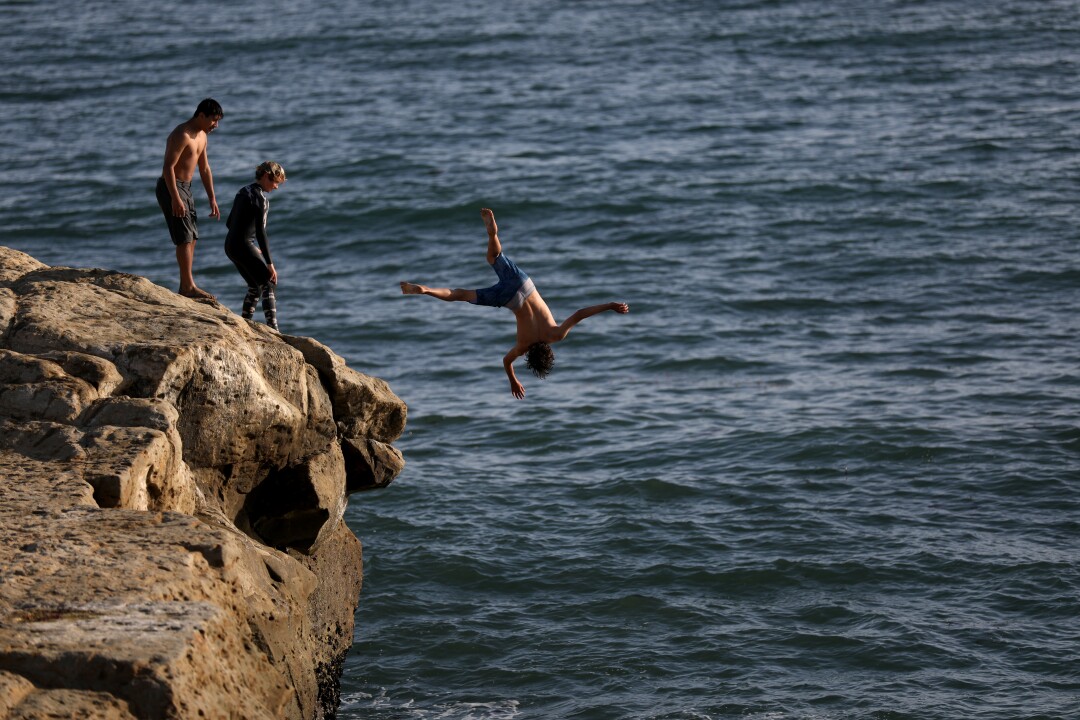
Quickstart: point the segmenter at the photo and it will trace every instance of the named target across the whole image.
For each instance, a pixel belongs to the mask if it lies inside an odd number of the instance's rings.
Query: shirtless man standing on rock
[[[220,215],[213,186],[213,179],[207,155],[208,134],[215,130],[223,116],[222,108],[215,100],[208,98],[202,101],[191,118],[178,126],[168,136],[162,175],[157,181],[156,196],[167,222],[171,238],[175,246],[180,275],[179,293],[184,296],[199,299],[213,299],[212,295],[196,286],[192,274],[194,250],[198,237],[197,218],[191,190],[191,183],[196,166],[210,204],[210,217],[217,219]]]
[[[550,344],[563,340],[573,326],[587,318],[608,310],[624,314],[629,311],[628,304],[613,302],[587,307],[576,311],[561,324],[556,323],[550,310],[530,278],[503,254],[493,211],[484,207],[480,212],[488,234],[487,259],[500,280],[491,287],[477,290],[434,288],[407,282],[399,283],[404,295],[427,295],[447,302],[462,301],[480,305],[510,308],[515,315],[517,327],[516,345],[503,357],[503,365],[509,379],[511,392],[515,398],[522,399],[525,395],[525,389],[516,377],[512,364],[515,359],[525,355],[527,367],[539,378],[545,378],[554,364],[554,356]]]

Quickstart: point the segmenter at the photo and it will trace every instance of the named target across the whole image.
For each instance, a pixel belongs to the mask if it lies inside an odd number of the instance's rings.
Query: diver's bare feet
[[[481,208],[481,216],[490,237],[498,235],[498,230],[493,213],[493,211],[487,208]]]
[[[423,286],[403,281],[399,283],[403,294],[406,295],[416,295],[423,294],[424,290]]]

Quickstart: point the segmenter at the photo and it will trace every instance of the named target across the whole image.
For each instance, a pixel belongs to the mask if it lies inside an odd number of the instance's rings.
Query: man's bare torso
[[[537,342],[554,342],[556,337],[554,332],[558,327],[548,306],[537,290],[528,296],[520,307],[513,311],[516,318],[517,325],[516,348],[525,349]]]
[[[167,149],[180,149],[179,156],[173,167],[176,180],[191,183],[200,156],[205,152],[207,141],[207,135],[204,131],[192,129],[189,122],[185,122],[175,128],[170,134],[167,141]]]

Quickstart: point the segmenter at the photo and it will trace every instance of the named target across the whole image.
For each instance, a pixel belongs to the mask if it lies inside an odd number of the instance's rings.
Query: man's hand
[[[187,209],[183,201],[178,197],[172,199],[172,212],[175,217],[184,217],[187,213]]]
[[[270,273],[269,283],[276,285],[278,281],[278,275],[276,270],[273,264],[267,265]]]
[[[518,399],[523,399],[525,396],[525,389],[521,383],[515,379],[511,380],[510,384],[511,386],[511,391],[514,397]]]
[[[625,314],[629,312],[629,306],[625,303],[612,302],[610,305],[610,309],[621,314]]]
[[[210,201],[210,211],[209,215],[211,218],[220,219],[220,211],[215,198]]]

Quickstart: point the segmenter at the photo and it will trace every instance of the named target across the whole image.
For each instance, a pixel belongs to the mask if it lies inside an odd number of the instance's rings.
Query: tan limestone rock
[[[0,718],[49,716],[53,708],[68,707],[77,717],[198,717],[322,718],[332,715],[338,699],[337,680],[351,642],[362,569],[361,545],[343,520],[348,492],[388,484],[404,465],[392,442],[403,430],[407,409],[383,381],[357,373],[317,340],[280,336],[262,325],[244,321],[216,303],[187,300],[136,276],[102,270],[50,268],[19,252],[0,247],[0,588]]]
[[[350,493],[386,487],[404,468],[405,461],[401,453],[391,445],[369,437],[356,437],[343,435],[341,443],[346,465],[346,493]]]
[[[388,443],[400,437],[406,422],[407,408],[384,381],[358,372],[348,367],[343,359],[324,345],[310,338],[283,335],[282,339],[300,351],[308,363],[316,368],[328,387],[333,404],[335,417],[344,418],[341,422],[349,426],[347,433],[356,436],[369,436]]]

